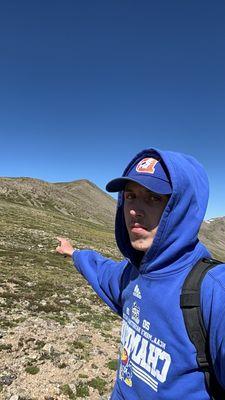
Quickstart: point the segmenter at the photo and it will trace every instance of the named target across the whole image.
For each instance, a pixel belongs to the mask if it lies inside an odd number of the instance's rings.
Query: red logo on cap
[[[139,162],[136,167],[136,171],[142,173],[147,173],[154,174],[155,170],[155,166],[158,162],[159,161],[153,158],[145,158]]]

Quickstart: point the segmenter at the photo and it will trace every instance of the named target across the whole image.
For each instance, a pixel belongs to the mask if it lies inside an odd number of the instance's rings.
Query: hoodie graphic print
[[[182,396],[186,400],[209,400],[210,396],[205,388],[204,375],[198,368],[195,349],[188,337],[180,307],[180,296],[183,283],[192,266],[201,258],[210,256],[209,252],[198,239],[198,233],[205,214],[208,198],[208,181],[204,169],[194,158],[183,154],[152,149],[147,149],[136,156],[125,170],[123,176],[127,175],[132,166],[145,157],[160,156],[169,171],[173,192],[164,210],[152,245],[140,261],[140,254],[132,248],[126,227],[123,208],[123,191],[118,194],[115,233],[118,246],[125,259],[119,263],[105,258],[96,252],[87,250],[75,251],[73,257],[75,266],[89,282],[100,297],[116,312],[123,318],[117,377],[111,400],[138,400],[142,399],[161,400],[174,400]],[[225,304],[225,265],[220,265],[205,277],[202,291],[202,303],[204,322],[210,333],[210,348],[217,377],[225,387],[225,381],[223,371],[225,367],[225,318],[221,320],[220,316]]]

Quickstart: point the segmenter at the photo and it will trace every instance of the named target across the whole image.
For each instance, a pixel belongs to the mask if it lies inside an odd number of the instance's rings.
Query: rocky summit
[[[70,259],[61,256],[54,251],[57,244],[56,236],[68,237],[76,248],[92,248],[109,257],[120,260],[121,256],[116,247],[114,237],[114,223],[116,202],[94,184],[86,180],[63,183],[50,183],[31,178],[0,178],[0,211],[1,215],[0,226],[1,231],[0,264],[0,350],[1,354],[0,373],[0,400],[50,400],[77,399],[106,400],[112,388],[117,366],[117,357],[119,341],[120,321],[98,298],[82,277],[75,270]],[[225,260],[225,217],[203,222],[200,237],[210,249],[214,257]]]

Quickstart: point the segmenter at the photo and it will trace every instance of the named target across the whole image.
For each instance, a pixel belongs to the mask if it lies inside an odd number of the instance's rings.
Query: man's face
[[[128,182],[125,187],[124,194],[124,211],[125,221],[131,244],[134,249],[145,252],[150,248],[152,244],[157,231],[160,219],[166,205],[169,199],[169,195],[162,195],[154,193],[135,182]]]

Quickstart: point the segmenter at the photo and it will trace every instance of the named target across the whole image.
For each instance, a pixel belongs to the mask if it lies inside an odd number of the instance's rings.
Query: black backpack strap
[[[209,270],[222,262],[211,258],[204,258],[197,263],[191,270],[187,276],[184,282],[180,298],[180,306],[182,310],[185,323],[188,334],[191,341],[195,346],[197,353],[196,358],[199,366],[205,375],[206,386],[212,399],[215,400],[222,400],[225,396],[225,392],[219,384],[213,371],[211,360],[207,333],[205,329],[200,306],[201,306],[201,295],[200,291],[203,278]]]

